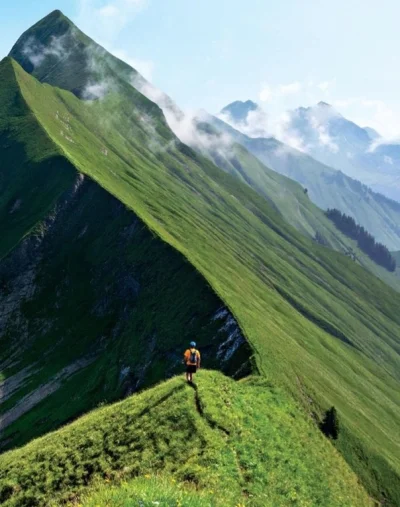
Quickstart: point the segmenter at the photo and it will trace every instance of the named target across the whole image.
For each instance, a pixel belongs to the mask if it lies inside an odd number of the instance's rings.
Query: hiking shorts
[[[198,366],[189,364],[187,365],[186,366],[186,372],[189,373],[196,373],[197,369],[197,367]]]

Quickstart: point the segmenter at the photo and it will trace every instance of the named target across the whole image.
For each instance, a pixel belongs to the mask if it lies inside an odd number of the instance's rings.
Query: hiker
[[[196,342],[192,341],[190,344],[190,348],[185,351],[184,356],[184,362],[186,366],[186,378],[187,382],[192,383],[193,379],[193,373],[196,373],[197,369],[200,368],[200,352],[196,348]]]

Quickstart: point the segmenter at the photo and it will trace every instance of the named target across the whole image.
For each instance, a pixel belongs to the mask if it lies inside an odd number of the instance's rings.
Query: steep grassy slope
[[[0,258],[4,257],[31,228],[47,214],[59,196],[68,186],[72,185],[77,172],[62,156],[39,125],[20,94],[17,90],[18,87],[12,67],[2,64],[1,69],[0,104],[0,139],[1,161],[0,169],[1,173],[0,186],[1,195],[0,206],[0,224],[2,235],[0,246]],[[20,192],[24,192],[24,202],[19,196]]]
[[[0,263],[0,438],[2,447],[18,445],[57,426],[102,401],[114,399],[180,371],[182,350],[194,336],[204,344],[204,359],[216,368],[243,375],[249,370],[246,360],[251,353],[235,321],[201,276],[177,252],[154,236],[137,216],[97,185],[77,172],[45,134],[21,97],[12,65],[6,61],[0,64],[1,109],[0,114],[0,145],[2,152],[0,203],[2,259]]]
[[[306,188],[312,201],[323,209],[336,208],[353,217],[379,240],[393,250],[400,246],[400,204],[380,194],[375,193],[366,186],[339,171],[327,166],[307,155],[287,146],[273,138],[251,138],[234,129],[226,123],[217,118],[209,116],[208,120],[214,127],[227,134],[236,142],[242,145],[268,167],[296,181]]]
[[[224,506],[310,505],[365,507],[371,503],[347,465],[325,437],[315,432],[312,423],[296,405],[262,379],[250,379],[237,383],[219,374],[205,371],[198,374],[198,387],[194,388],[184,384],[183,378],[175,378],[142,394],[131,397],[118,404],[97,410],[59,431],[32,442],[23,448],[0,456],[0,499],[6,505],[52,505],[61,500],[76,499],[95,479],[124,480],[139,475],[150,481],[153,476],[153,492],[147,491],[149,503],[159,501],[164,489],[157,486],[156,474],[164,474],[175,483],[175,500],[181,493],[179,487],[192,485],[205,492],[205,501],[198,504]],[[85,498],[83,505],[109,505],[103,498],[114,494],[104,490],[93,498]],[[134,481],[130,490],[136,490]]]
[[[283,384],[307,404],[310,393],[317,406],[335,405],[341,414],[346,436],[343,446],[353,450],[360,448],[369,457],[367,461],[359,460],[355,451],[346,453],[349,462],[366,472],[365,483],[377,496],[383,491],[394,499],[400,468],[398,428],[400,406],[398,337],[400,333],[399,295],[344,257],[314,244],[297,233],[280,218],[262,197],[222,172],[178,142],[166,127],[160,110],[149,103],[154,128],[151,137],[146,136],[147,122],[143,125],[142,119],[147,102],[143,97],[136,103],[137,92],[130,87],[86,107],[73,94],[41,85],[8,60],[3,65],[13,66],[24,97],[47,132],[74,165],[97,181],[124,202],[164,239],[179,250],[199,269],[230,307],[255,350],[258,366],[262,373]],[[68,138],[59,118],[69,118]]]

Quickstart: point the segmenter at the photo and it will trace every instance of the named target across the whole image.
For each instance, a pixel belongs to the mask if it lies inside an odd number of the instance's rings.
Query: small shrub
[[[335,440],[338,438],[340,429],[339,424],[339,420],[337,411],[335,407],[331,407],[330,409],[326,411],[324,419],[320,426],[321,430],[326,436]]]

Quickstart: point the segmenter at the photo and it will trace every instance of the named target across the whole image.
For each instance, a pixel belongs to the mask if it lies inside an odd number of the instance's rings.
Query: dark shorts
[[[189,373],[196,373],[197,369],[197,366],[195,365],[186,365],[186,372]]]

